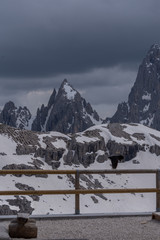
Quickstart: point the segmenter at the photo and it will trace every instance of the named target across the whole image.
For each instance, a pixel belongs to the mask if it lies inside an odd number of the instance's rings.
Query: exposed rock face
[[[130,134],[129,134],[124,131],[125,127],[122,126],[122,125],[115,123],[108,125],[108,128],[112,134],[113,135],[116,137],[118,137],[126,139],[126,144],[117,143],[116,141],[109,140],[107,144],[107,149],[109,149],[109,154],[111,155],[115,155],[113,154],[118,153],[124,156],[125,157],[125,161],[128,161],[135,157],[138,151],[140,150],[144,150],[142,146],[141,146],[137,143],[136,142],[132,142],[132,144],[128,144],[127,141],[132,141]],[[133,133],[132,137],[134,135]]]
[[[93,110],[90,104],[85,101],[81,96],[79,92],[74,89],[65,79],[62,84],[57,94],[55,89],[50,98],[47,106],[42,105],[41,109],[37,109],[37,115],[32,125],[32,130],[37,131],[52,131],[52,130],[64,133],[73,133],[77,132],[82,131],[95,124],[101,121],[96,111]]]
[[[8,164],[10,165],[6,165],[2,168],[3,170],[7,169],[12,170],[10,169],[17,170],[24,170],[22,169],[26,170],[30,170],[41,169],[40,167],[35,166],[33,167],[28,165],[22,164]],[[35,177],[47,178],[49,176],[46,174],[36,174]],[[20,177],[23,175],[21,174],[15,174],[16,177]],[[27,175],[26,173],[25,175],[30,177],[33,175],[29,174]]]
[[[51,166],[53,170],[60,167],[62,162],[67,165],[71,165],[73,164],[78,165],[82,164],[85,168],[96,161],[100,163],[107,161],[109,155],[119,154],[124,156],[124,160],[128,161],[136,157],[138,152],[147,150],[159,156],[160,154],[160,136],[151,130],[151,132],[148,136],[149,141],[148,143],[145,134],[139,130],[141,126],[134,124],[127,125],[116,123],[111,123],[113,124],[94,126],[82,132],[71,135],[72,134],[67,135],[56,132],[40,133],[24,130],[19,130],[0,124],[0,133],[7,135],[14,140],[17,144],[14,155],[30,155],[31,159],[28,165],[22,163],[20,164],[10,164],[3,166],[3,169],[40,169],[44,167],[44,162]],[[128,128],[132,128],[133,134],[129,133],[125,130]],[[47,175],[36,175],[36,177],[47,177]],[[2,156],[7,156],[7,154],[3,152]],[[147,127],[145,131],[149,131]]]
[[[103,161],[107,160],[107,155],[106,151],[107,149],[103,138],[96,129],[91,131],[90,130],[86,130],[84,133],[84,137],[86,137],[90,139],[91,141],[89,142],[83,142],[79,141],[79,134],[75,134],[71,141],[69,142],[68,147],[69,151],[68,151],[67,155],[64,156],[64,162],[67,164],[71,165],[72,163],[77,164],[81,164],[85,166],[86,167],[95,162],[96,157],[98,157],[100,156],[96,153],[100,150],[102,150],[104,153],[103,157]],[[95,139],[92,141],[92,138],[97,138]]]
[[[18,211],[16,210],[9,209],[11,208],[7,205],[4,205],[4,204],[0,206],[0,214],[3,215],[16,215]]]
[[[18,212],[27,213],[31,214],[34,209],[31,206],[31,201],[28,201],[25,197],[21,196],[22,197],[18,196],[15,196],[15,199],[8,199],[6,200],[9,204],[11,207],[7,206],[9,205],[4,204],[0,206],[0,214],[3,215],[16,215]],[[12,206],[16,206],[19,207],[19,210],[11,210]]]
[[[25,155],[23,154],[27,155],[31,153],[34,153],[36,149],[36,147],[35,146],[21,145],[17,145],[16,150],[17,155]]]
[[[18,206],[20,210],[18,211],[23,213],[27,213],[31,214],[34,209],[31,207],[31,201],[28,201],[25,197],[21,196],[15,196],[15,199],[11,199],[5,200],[12,206]]]
[[[6,103],[1,113],[0,114],[0,122],[7,125],[18,128],[23,129],[28,129],[30,128],[31,114],[27,107],[21,107],[17,108],[14,104],[14,103],[10,101]]]
[[[111,119],[110,122],[129,123],[131,122],[136,123],[140,123],[153,128],[160,130],[160,46],[156,44],[151,47],[139,68],[138,74],[135,82],[132,88],[128,98],[128,102],[124,102],[118,105],[117,111]]]
[[[30,185],[20,183],[16,183],[15,186],[17,188],[20,190],[30,190],[34,191],[35,189],[34,188],[29,186]],[[39,201],[39,196],[35,195],[30,195],[31,198],[35,201]]]

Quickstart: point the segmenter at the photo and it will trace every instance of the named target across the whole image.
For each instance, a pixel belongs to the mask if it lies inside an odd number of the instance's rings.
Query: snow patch
[[[77,92],[67,83],[64,85],[64,90],[66,94],[67,99],[72,100],[73,100]]]
[[[154,113],[153,115],[151,115],[146,119],[140,121],[140,124],[146,125],[150,127],[153,123],[153,122],[155,115]]]
[[[150,103],[148,103],[148,104],[144,106],[143,111],[144,113],[148,111],[149,109]]]
[[[142,100],[150,101],[151,99],[151,93],[148,93],[146,90],[143,96],[142,95]]]
[[[88,116],[90,117],[90,118],[94,125],[100,125],[102,122],[100,118],[98,122],[93,116],[93,114]]]
[[[99,141],[99,138],[95,137],[89,137],[82,135],[80,135],[75,138],[77,142],[81,143],[90,142],[94,142]]]
[[[64,140],[60,139],[56,139],[56,141],[52,142],[52,145],[56,148],[61,148],[66,149],[66,142]]]
[[[53,105],[52,105],[48,112],[44,125],[42,126],[41,127],[42,132],[45,132],[46,130],[46,126],[51,113],[53,108]]]
[[[153,65],[150,61],[150,63],[146,63],[146,67],[148,68],[152,66]]]
[[[84,107],[83,108],[83,118],[86,119],[90,119],[93,124],[95,125],[99,125],[103,122],[102,121],[100,118],[98,121],[94,118],[94,113],[91,114],[91,115],[87,113]]]

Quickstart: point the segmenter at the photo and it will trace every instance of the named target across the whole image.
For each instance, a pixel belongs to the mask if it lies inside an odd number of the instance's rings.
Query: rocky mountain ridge
[[[42,105],[37,111],[35,119],[33,119],[30,112],[26,107],[22,108],[22,107],[16,108],[13,102],[8,102],[0,113],[0,122],[8,125],[22,129],[30,129],[30,130],[43,132],[50,131],[58,131],[66,134],[69,133],[74,133],[82,131],[94,125],[101,124],[102,120],[97,113],[85,99],[81,97],[80,93],[71,86],[65,78],[57,93],[55,88],[48,102],[47,106]],[[157,44],[153,44],[149,50],[146,56],[143,60],[139,68],[136,80],[128,97],[128,101],[119,104],[116,112],[111,119],[107,118],[103,123],[139,123],[155,129],[160,130],[160,46]]]
[[[66,79],[62,83],[57,93],[55,89],[54,89],[52,94],[49,99],[47,106],[42,105],[41,108],[37,109],[36,117],[34,119],[27,107],[21,107],[17,108],[14,103],[10,101],[6,103],[3,109],[0,113],[0,123],[6,124],[10,126],[22,129],[26,129],[30,130],[43,132],[50,131],[58,131],[64,133],[72,133],[82,131],[93,125],[98,124],[102,122],[98,114],[92,107],[89,102],[88,104],[85,99],[81,97],[80,93],[71,86]]]
[[[140,123],[155,129],[160,130],[160,47],[157,43],[151,46],[151,47],[146,56],[143,60],[139,68],[136,80],[132,88],[128,98],[128,102],[124,102],[118,105],[117,111],[114,115],[110,120],[111,123],[115,122],[122,123]]]

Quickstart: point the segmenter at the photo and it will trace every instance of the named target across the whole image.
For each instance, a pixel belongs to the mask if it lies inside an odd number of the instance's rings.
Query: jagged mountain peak
[[[144,59],[146,60],[147,59],[150,61],[151,61],[153,57],[153,59],[159,56],[160,54],[160,45],[158,44],[153,44],[149,49]],[[149,56],[151,58],[148,59]]]
[[[150,48],[142,62],[139,68],[136,80],[132,88],[128,98],[128,102],[126,102],[119,104],[116,112],[112,118],[111,117],[111,122],[129,123],[131,122],[144,124],[144,125],[160,130],[160,104],[159,106],[160,98],[160,47],[158,44],[154,44]]]
[[[68,80],[65,78],[62,83],[60,87],[60,88],[64,86],[62,85],[68,84]]]
[[[156,50],[160,50],[160,44],[154,43],[156,44],[154,44],[150,47],[149,52],[152,51]]]
[[[155,65],[160,61],[160,45],[156,44],[155,44],[153,45],[152,45],[147,54],[145,58],[144,59],[144,60],[143,64],[147,64],[146,65],[147,68],[152,67],[153,67],[152,64]]]
[[[58,131],[64,133],[73,133],[85,130],[85,129],[96,124],[100,124],[102,121],[95,110],[93,110],[91,105],[83,98],[81,96],[79,92],[73,88],[71,84],[65,78],[57,92],[54,88],[49,100],[47,106],[43,104],[37,111],[35,118],[33,119],[29,110],[25,107],[16,107],[14,103],[10,101],[6,103],[3,109],[0,113],[0,122],[17,128],[43,132],[50,131],[55,130],[53,131]]]
[[[59,89],[58,93],[58,97],[62,96],[62,95],[68,100],[74,100],[74,99],[77,93],[78,94],[79,94],[72,86],[67,80],[68,79],[64,79]]]
[[[53,131],[51,130],[58,131],[64,133],[73,133],[77,132],[82,131],[93,125],[101,123],[101,120],[96,111],[92,109],[90,103],[87,103],[85,99],[81,97],[80,93],[72,87],[72,85],[65,78],[58,91],[58,93],[54,90],[50,98],[47,107],[43,106],[37,111],[37,115],[32,125],[32,130],[37,131]]]
[[[16,108],[14,103],[12,101],[9,101],[5,104],[4,108],[6,109],[10,108],[11,109]]]

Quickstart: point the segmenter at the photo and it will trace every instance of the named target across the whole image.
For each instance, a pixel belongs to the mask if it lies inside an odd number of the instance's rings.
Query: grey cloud
[[[136,70],[130,69],[132,70],[125,70],[120,66],[116,66],[118,67],[108,68],[99,68],[94,69],[91,71],[82,73],[72,74],[61,74],[57,76],[45,78],[24,78],[26,79],[20,78],[15,79],[11,78],[4,78],[0,79],[0,83],[1,87],[0,92],[2,94],[17,94],[17,92],[20,92],[25,90],[26,92],[33,91],[39,89],[45,90],[57,88],[58,90],[63,79],[67,78],[71,85],[75,88],[84,91],[86,88],[88,92],[92,87],[98,88],[99,86],[101,87],[120,86],[125,85],[129,83],[131,85],[135,79],[136,78],[137,68]]]
[[[101,118],[104,119],[106,119],[106,117],[112,117],[113,115],[116,111],[117,107],[117,102],[116,104],[114,103],[108,103],[104,104],[103,103],[99,104],[93,105],[93,108],[96,109],[96,110]]]
[[[155,40],[160,38],[160,34],[156,28],[160,19],[160,15],[153,6],[153,14],[149,7],[154,5],[154,1],[145,1],[145,5],[138,1],[125,0],[123,1],[70,1],[44,1],[7,1],[0,2],[1,7],[0,14],[1,30],[0,51],[1,55],[0,60],[0,76],[5,77],[19,78],[32,77],[49,77],[64,73],[72,74],[89,71],[94,68],[114,66],[120,63],[128,63],[128,67],[138,62],[148,48]]]
[[[10,78],[6,84],[6,89],[0,90],[0,101],[2,105],[6,102],[10,100],[14,101],[18,105],[27,105],[34,115],[38,106],[39,108],[43,102],[46,105],[53,89],[54,88],[58,89],[63,79],[67,76],[68,80],[73,87],[78,90],[85,99],[93,105],[98,112],[102,117],[111,116],[114,112],[119,102],[126,101],[129,92],[133,84],[136,77],[136,71],[124,71],[119,66],[114,68],[100,69],[96,69],[90,72],[81,74],[60,75],[60,76],[42,81],[31,79],[23,87],[23,80],[20,85],[20,80],[17,80],[17,86],[20,86],[16,90],[12,90],[14,82]],[[30,90],[29,88],[33,81],[34,87]],[[12,82],[11,87],[7,89],[7,85]]]

